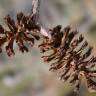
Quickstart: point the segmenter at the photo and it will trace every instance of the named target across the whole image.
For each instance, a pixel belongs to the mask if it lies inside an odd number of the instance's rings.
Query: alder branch
[[[39,12],[40,6],[40,0],[32,0],[32,14],[35,14],[36,16],[35,15],[36,19],[35,17],[36,22],[38,22],[39,16],[39,14],[40,10]],[[51,36],[49,30],[45,29],[42,25],[40,32],[43,36],[45,36],[49,38],[51,38]]]

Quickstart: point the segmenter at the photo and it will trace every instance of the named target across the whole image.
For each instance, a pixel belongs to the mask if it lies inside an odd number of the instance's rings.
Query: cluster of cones
[[[15,20],[14,20],[9,16],[11,15],[7,15],[4,19],[8,27],[8,30],[5,29],[5,27],[4,29],[2,25],[0,25],[0,52],[2,52],[2,47],[4,46],[5,48],[8,55],[9,56],[13,55],[15,54],[14,50],[13,46],[14,48],[14,44],[15,42],[18,46],[20,51],[23,52],[25,51],[28,52],[28,48],[26,47],[26,43],[31,43],[29,44],[33,46],[34,44],[34,39],[39,40],[39,35],[37,34],[40,29],[39,25],[35,22],[35,15],[31,15],[25,16],[22,12],[17,14],[17,19],[15,24]],[[5,46],[3,45],[7,45]]]
[[[91,55],[92,51],[93,48],[88,45],[87,41],[84,40],[84,37],[75,30],[73,30],[68,26],[62,30],[60,25],[59,25],[52,29],[50,29],[51,39],[50,39],[47,37],[45,37],[42,43],[42,44],[39,45],[41,52],[42,53],[48,53],[48,51],[50,55],[44,56],[41,57],[45,60],[44,61],[48,63],[51,62],[50,69],[50,70],[55,72],[59,74],[60,79],[64,81],[70,81],[68,82],[75,86],[75,91],[78,91],[80,88],[82,77],[85,77],[87,82],[87,85],[88,89],[96,91],[96,82],[92,79],[96,78],[96,70],[94,69],[96,65],[96,57],[95,57]]]
[[[49,52],[50,55],[44,56],[41,57],[44,59],[44,62],[52,62],[50,66],[50,71],[54,71],[58,73],[61,80],[68,81],[73,85],[75,85],[75,89],[76,91],[80,89],[81,82],[81,78],[84,76],[86,78],[88,89],[96,90],[96,82],[92,79],[96,78],[96,70],[94,69],[96,64],[96,57],[95,57],[91,55],[92,51],[93,48],[89,46],[87,41],[84,40],[84,37],[75,30],[72,30],[69,25],[63,29],[62,29],[60,25],[59,25],[51,29],[49,29],[50,34],[50,38],[47,36],[42,35],[43,39],[43,42],[39,46],[40,49],[43,54],[47,52]],[[34,45],[34,41],[35,39],[38,40],[40,39],[41,27],[35,19],[36,19],[36,14],[33,14],[26,16],[21,12],[17,14],[16,24],[15,21],[9,16],[11,15],[7,15],[4,19],[5,20],[8,27],[8,30],[6,30],[1,24],[0,27],[0,52],[2,52],[2,48],[4,47],[5,48],[8,55],[9,56],[11,56],[15,54],[14,49],[14,44],[17,44],[19,48],[19,49],[22,53],[27,52],[28,52],[28,48],[26,45],[28,44],[32,46]],[[77,36],[78,35],[80,36]]]

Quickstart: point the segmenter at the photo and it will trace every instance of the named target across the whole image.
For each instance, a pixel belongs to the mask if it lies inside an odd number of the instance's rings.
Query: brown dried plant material
[[[7,44],[5,47],[6,51],[9,57],[10,56],[15,54],[14,49],[14,43],[15,41],[18,46],[20,51],[24,53],[24,51],[28,52],[28,49],[26,45],[25,44],[27,43],[33,46],[34,44],[34,40],[36,40],[34,39],[39,40],[40,36],[39,38],[38,32],[40,31],[40,28],[38,24],[37,23],[36,21],[35,23],[35,14],[27,16],[25,16],[22,12],[17,14],[17,19],[15,24],[15,21],[9,16],[11,15],[7,15],[4,19],[9,29],[9,30],[4,29],[2,25],[0,25],[0,52],[2,52],[2,48],[6,42]]]
[[[13,55],[15,54],[14,49],[14,45],[15,43],[18,45],[19,49],[22,53],[27,52],[28,52],[28,47],[25,45],[28,44],[32,46],[34,45],[35,39],[38,40],[40,39],[39,35],[42,35],[43,42],[39,46],[40,49],[43,54],[47,52],[47,51],[51,51],[54,52],[49,54],[51,55],[43,56],[42,57],[44,60],[44,62],[48,62],[49,64],[51,61],[50,69],[48,70],[53,71],[58,73],[61,80],[66,81],[70,81],[68,82],[75,86],[75,90],[77,93],[80,88],[81,83],[81,79],[84,77],[86,80],[88,89],[92,91],[96,91],[96,82],[93,80],[96,79],[96,57],[92,56],[92,50],[93,48],[89,46],[87,41],[85,41],[83,36],[79,34],[78,33],[76,30],[72,30],[69,25],[63,29],[62,29],[60,24],[52,29],[49,29],[49,33],[41,26],[38,23],[38,16],[40,0],[39,1],[33,0],[32,5],[32,13],[29,15],[25,16],[22,12],[17,14],[17,18],[16,21],[11,18],[10,15],[7,15],[4,19],[9,29],[10,30],[6,30],[1,24],[0,27],[0,52],[2,52],[2,47],[4,47],[5,48],[8,55],[9,56]],[[76,36],[79,35],[79,37]]]
[[[47,37],[45,37],[42,43],[42,44],[39,45],[41,52],[42,53],[46,53],[48,51],[52,51],[54,52],[49,54],[51,55],[46,56],[42,56],[45,62],[52,62],[49,70],[52,71],[59,73],[59,77],[64,81],[68,81],[73,85],[75,85],[75,91],[78,91],[80,89],[80,85],[82,77],[84,76],[86,78],[87,84],[88,89],[95,90],[96,92],[96,82],[92,79],[95,78],[96,80],[96,70],[94,69],[96,64],[96,57],[92,56],[91,57],[92,50],[93,48],[88,45],[87,41],[85,41],[83,36],[79,34],[78,33],[76,30],[71,30],[70,26],[68,26],[62,30],[60,25],[59,25],[52,29],[50,29],[51,33],[51,39],[50,39]],[[79,37],[76,36],[80,35],[79,36]]]

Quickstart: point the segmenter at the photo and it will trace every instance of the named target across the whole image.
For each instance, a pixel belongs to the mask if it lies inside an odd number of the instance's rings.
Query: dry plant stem
[[[32,14],[35,14],[35,18],[36,16],[35,20],[38,24],[39,14],[40,2],[40,0],[32,0]],[[43,27],[41,27],[40,33],[42,33],[40,34],[49,38],[51,38],[49,33],[47,31],[49,30],[47,30]]]

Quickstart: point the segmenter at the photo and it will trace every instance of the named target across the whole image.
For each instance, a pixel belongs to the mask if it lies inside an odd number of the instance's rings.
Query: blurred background
[[[36,45],[32,48],[30,48],[30,52],[28,53],[23,54],[17,51],[19,50],[16,47],[16,54],[15,56],[10,58],[6,55],[5,51],[1,54],[0,55],[0,96],[74,96],[76,95],[72,92],[74,88],[67,83],[66,83],[59,81],[55,73],[53,73],[49,72],[48,67],[49,69],[49,65],[45,64],[41,58],[40,59],[41,55],[39,52],[39,50],[37,47],[39,42],[36,42]],[[90,44],[90,45],[94,46],[94,55],[96,55],[96,29],[96,0],[41,0],[40,9],[40,14],[39,12],[40,18],[40,23],[46,28],[51,28],[59,24],[61,24],[64,28],[66,25],[70,25],[78,30],[83,34]],[[2,24],[6,27],[4,22],[3,19],[7,14],[10,14],[15,20],[16,13],[22,11],[26,14],[30,13],[31,7],[31,1],[33,0],[0,0],[0,24]],[[96,93],[89,93],[86,88],[86,86],[82,86],[81,90],[80,91],[80,96],[96,96]]]

